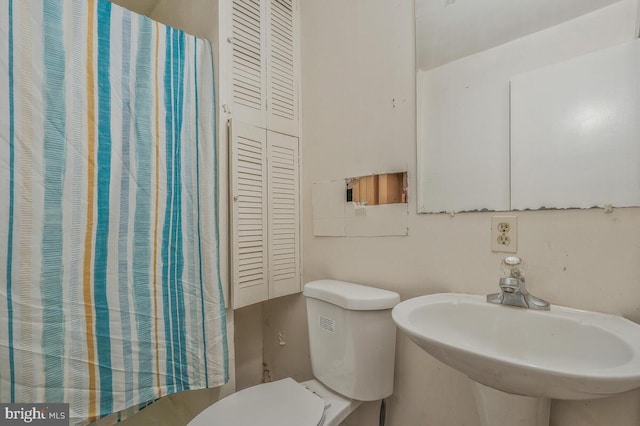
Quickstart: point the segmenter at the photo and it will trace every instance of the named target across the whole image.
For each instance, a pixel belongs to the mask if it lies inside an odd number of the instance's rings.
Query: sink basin
[[[485,297],[451,293],[430,295],[413,298],[396,305],[392,312],[393,319],[401,330],[430,355],[465,374],[480,384],[511,394],[557,399],[591,399],[606,396],[640,387],[640,326],[622,317],[573,309],[553,305],[547,312],[486,303]]]

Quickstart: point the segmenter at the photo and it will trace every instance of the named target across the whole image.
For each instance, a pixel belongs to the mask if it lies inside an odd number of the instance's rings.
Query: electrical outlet
[[[517,253],[517,216],[492,216],[491,233],[491,250],[494,252]]]

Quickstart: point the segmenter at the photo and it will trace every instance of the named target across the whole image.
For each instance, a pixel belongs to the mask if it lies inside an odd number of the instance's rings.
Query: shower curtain
[[[0,402],[69,402],[72,424],[85,424],[111,413],[138,407],[172,392],[223,385],[229,379],[225,316],[219,269],[214,77],[211,50],[208,42],[128,11],[105,0],[0,0]]]

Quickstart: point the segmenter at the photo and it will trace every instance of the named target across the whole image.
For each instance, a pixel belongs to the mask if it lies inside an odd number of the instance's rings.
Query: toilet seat
[[[232,394],[215,403],[203,411],[190,422],[188,426],[204,426],[223,425],[246,426],[317,426],[321,424],[325,405],[324,400],[291,378],[287,378],[278,381],[257,385]]]

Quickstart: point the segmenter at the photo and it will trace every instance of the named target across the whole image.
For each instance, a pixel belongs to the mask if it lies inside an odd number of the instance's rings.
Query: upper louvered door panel
[[[232,61],[233,65],[232,78],[234,107],[234,118],[262,127],[266,127],[266,114],[267,82],[266,75],[267,53],[266,42],[267,38],[266,11],[265,0],[232,0],[232,26],[233,36]]]
[[[297,0],[266,0],[268,4],[268,42],[267,49],[268,53],[267,94],[267,129],[293,135],[298,135],[299,131],[298,121],[299,89],[299,40]]]
[[[271,298],[301,292],[300,253],[299,190],[298,149],[298,138],[272,132],[268,132],[267,142],[268,150],[267,163],[268,167],[269,209],[269,294]]]
[[[268,281],[267,208],[267,168],[266,164],[267,148],[265,130],[246,124],[234,121],[231,130],[231,190],[232,209],[231,220],[233,295],[233,307],[237,308],[268,299],[269,288]]]

